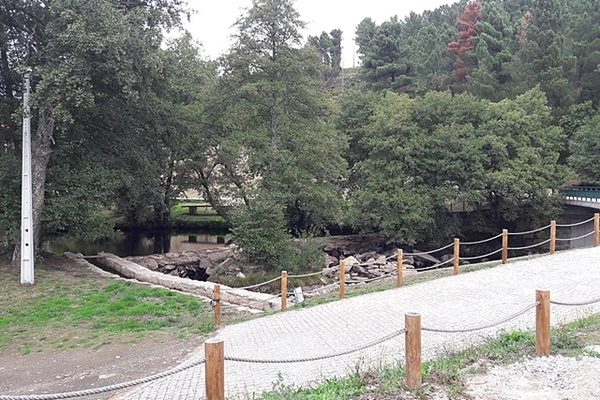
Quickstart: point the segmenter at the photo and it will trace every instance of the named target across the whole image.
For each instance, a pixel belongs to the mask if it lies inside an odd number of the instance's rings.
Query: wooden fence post
[[[214,285],[213,297],[215,325],[215,326],[219,326],[221,322],[221,301],[220,286],[221,285],[218,284]]]
[[[552,219],[551,223],[550,232],[550,254],[555,254],[556,250],[556,221]]]
[[[340,300],[345,298],[345,264],[344,260],[340,260],[339,269],[340,267],[339,273],[340,285],[339,296]]]
[[[454,254],[453,275],[457,275],[459,274],[460,256],[460,239],[456,238],[454,240]]]
[[[213,338],[205,341],[205,358],[206,362],[205,369],[205,377],[206,399],[209,400],[225,400],[224,387],[224,344],[222,339]]]
[[[600,213],[595,213],[594,216],[594,245],[599,247],[600,243]]]
[[[502,264],[506,264],[507,263],[508,255],[508,231],[507,229],[503,229],[502,234]]]
[[[287,271],[282,271],[281,274],[281,311],[285,313],[287,306],[287,279],[288,281],[287,275]]]
[[[399,287],[403,286],[403,250],[398,248],[397,253],[397,287]]]
[[[405,314],[405,326],[406,330],[405,335],[405,354],[407,387],[412,390],[416,390],[420,388],[422,384],[421,355],[421,318],[420,314],[414,313]]]
[[[550,292],[547,290],[536,290],[536,302],[538,303],[536,307],[536,355],[541,356],[546,356],[550,355]]]

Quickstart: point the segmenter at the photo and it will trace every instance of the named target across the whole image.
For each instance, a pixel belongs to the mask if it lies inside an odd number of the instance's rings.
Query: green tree
[[[204,192],[217,206],[229,203],[241,208],[233,219],[234,229],[244,223],[240,218],[255,218],[256,204],[275,204],[282,209],[286,227],[279,234],[289,238],[291,233],[297,234],[325,227],[327,223],[339,220],[341,211],[341,192],[339,183],[345,172],[345,163],[340,154],[347,146],[345,138],[336,132],[332,123],[332,106],[328,100],[321,76],[321,61],[313,50],[301,46],[300,31],[304,25],[290,0],[255,0],[252,7],[236,24],[236,43],[224,60],[223,71],[214,102],[219,110],[208,112],[215,117],[211,123],[214,137],[219,137],[219,142],[210,158],[212,162],[198,166],[198,175]]]
[[[2,71],[5,98],[10,101],[20,93],[20,73],[27,67],[33,67],[35,87],[33,102],[33,152],[34,236],[37,247],[41,244],[43,217],[49,228],[81,231],[80,221],[89,221],[89,212],[96,213],[107,197],[102,194],[95,197],[96,190],[104,190],[109,186],[96,183],[101,175],[105,182],[113,179],[108,172],[110,156],[130,150],[125,139],[142,132],[138,111],[144,110],[155,72],[155,67],[163,29],[178,23],[182,8],[181,0],[171,0],[147,3],[118,2],[107,0],[92,3],[81,0],[56,0],[51,2],[29,1],[3,2],[1,42],[6,56]],[[17,157],[20,150],[16,143],[4,149]],[[87,205],[78,208],[64,202],[76,202],[83,199]],[[18,137],[18,126],[13,123],[11,136]],[[87,164],[97,160],[108,161],[95,167]],[[54,205],[43,214],[46,199]],[[19,182],[12,171],[9,180]],[[89,152],[87,157],[77,157],[81,152]],[[108,157],[102,157],[101,150],[107,150]],[[131,140],[139,147],[139,141]]]
[[[593,101],[592,102],[596,108],[600,105],[600,70],[598,67],[600,64],[600,28],[597,23],[600,16],[600,9],[597,2],[589,0],[580,0],[569,4],[571,7],[568,28],[568,36],[573,45],[573,53],[577,58],[575,69],[574,83],[577,91],[577,102]]]
[[[480,127],[487,154],[485,188],[491,209],[490,220],[496,225],[515,230],[537,226],[558,215],[562,207],[562,198],[556,195],[557,191],[570,177],[568,169],[558,163],[560,147],[564,142],[564,134],[561,128],[552,125],[552,113],[545,95],[539,88],[535,88],[518,97],[514,100],[504,100],[491,106],[493,117]]]
[[[482,3],[481,11],[481,20],[477,25],[479,35],[474,39],[475,45],[473,56],[476,65],[468,76],[469,86],[469,92],[476,96],[494,101],[498,101],[511,95],[510,90],[512,77],[508,67],[514,58],[512,52],[515,45],[515,36],[510,17],[498,2],[493,1]]]
[[[576,58],[570,51],[571,47],[565,32],[565,27],[568,16],[563,3],[556,0],[535,0],[533,4],[530,23],[527,28],[527,41],[525,46],[518,54],[519,58],[515,64],[513,71],[516,81],[527,82],[527,90],[538,85],[545,92],[551,105],[556,113],[560,114],[574,102],[576,95],[572,84]]]
[[[596,114],[588,123],[577,130],[570,142],[570,149],[572,153],[568,160],[569,164],[576,172],[579,178],[587,182],[596,184],[600,182],[600,164],[599,160],[600,148],[600,114]]]
[[[362,63],[361,73],[364,80],[374,89],[380,89],[389,88],[406,91],[412,83],[415,72],[415,68],[411,61],[406,43],[406,38],[403,33],[403,24],[396,16],[378,26],[374,25],[370,19],[365,19],[358,25],[356,33],[356,41],[359,46],[358,52]]]
[[[312,46],[317,50],[321,57],[323,65],[326,67],[324,74],[326,81],[335,76],[338,76],[342,68],[341,64],[342,60],[342,30],[336,29],[328,33],[323,31],[320,36],[309,36],[307,40],[308,45]]]
[[[351,176],[352,185],[349,191],[350,208],[348,212],[348,218],[351,225],[363,232],[376,232],[385,236],[389,241],[412,244],[424,238],[423,232],[425,226],[431,226],[434,222],[432,203],[427,193],[421,190],[409,174],[405,166],[410,155],[406,144],[418,133],[418,129],[411,117],[411,113],[414,101],[403,95],[386,92],[381,101],[375,104],[372,117],[362,142],[364,148],[361,159],[355,163]]]

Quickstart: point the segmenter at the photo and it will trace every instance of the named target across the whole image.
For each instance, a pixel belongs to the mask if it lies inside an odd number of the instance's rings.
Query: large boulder
[[[361,263],[354,257],[350,256],[343,259],[345,268],[345,272],[348,273],[351,271],[354,265],[358,265]]]

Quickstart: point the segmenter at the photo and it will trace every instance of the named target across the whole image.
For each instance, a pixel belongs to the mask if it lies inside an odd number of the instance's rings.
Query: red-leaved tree
[[[455,64],[455,81],[462,84],[466,83],[466,77],[468,73],[469,61],[465,53],[473,50],[475,46],[473,40],[474,37],[478,35],[477,22],[481,20],[480,3],[477,1],[471,1],[466,7],[464,11],[458,19],[457,26],[459,28],[458,41],[448,43],[448,49],[449,53],[457,57]]]

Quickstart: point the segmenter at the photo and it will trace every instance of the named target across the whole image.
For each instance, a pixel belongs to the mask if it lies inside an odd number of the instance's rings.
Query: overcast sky
[[[402,18],[412,11],[419,13],[425,10],[431,10],[443,4],[452,4],[453,0],[359,0],[296,0],[295,5],[303,20],[308,24],[304,39],[309,35],[317,35],[324,31],[328,32],[337,28],[343,31],[343,41],[344,67],[352,67],[354,44],[353,38],[356,26],[364,18],[369,17],[380,23],[395,15]],[[203,44],[206,55],[213,58],[227,51],[231,44],[229,37],[233,31],[231,27],[242,13],[243,9],[251,6],[251,0],[189,0],[190,6],[197,11],[187,28],[197,40]]]

